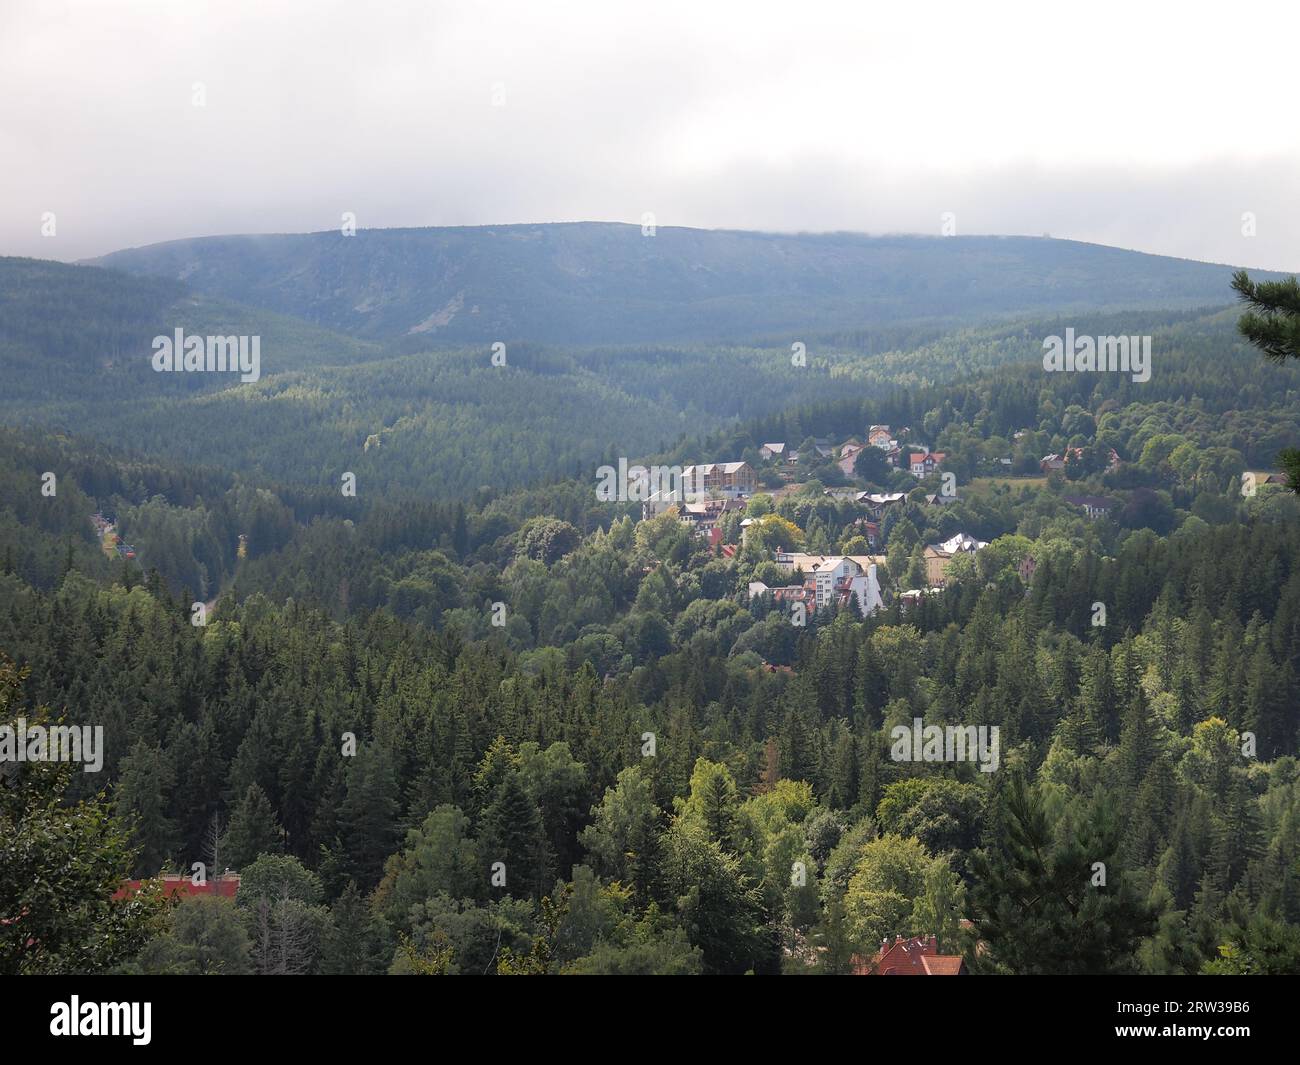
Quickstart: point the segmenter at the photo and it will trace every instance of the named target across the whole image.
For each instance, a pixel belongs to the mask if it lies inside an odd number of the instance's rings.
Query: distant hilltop
[[[292,235],[203,237],[119,251],[90,262],[138,274],[183,281],[195,292],[292,315],[354,336],[421,349],[437,343],[486,343],[515,340],[584,344],[680,342],[802,337],[890,322],[980,319],[1011,314],[1100,309],[1212,306],[1231,304],[1230,267],[1044,237],[782,234],[582,222],[528,225],[339,231]]]

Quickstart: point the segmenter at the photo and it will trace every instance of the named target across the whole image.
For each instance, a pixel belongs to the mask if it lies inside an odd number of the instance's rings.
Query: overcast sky
[[[939,3],[585,0],[397,3],[326,0],[80,2],[0,0],[0,253],[71,259],[168,239],[220,233],[309,231],[336,228],[349,210],[362,228],[593,219],[724,228],[939,233],[944,212],[953,213],[958,233],[1042,233],[1194,258],[1289,270],[1300,269],[1300,122],[1295,121],[1295,51],[1300,12],[1295,3],[1109,3]],[[42,236],[43,213],[54,212],[56,236]],[[1256,236],[1242,235],[1245,212],[1254,214]]]

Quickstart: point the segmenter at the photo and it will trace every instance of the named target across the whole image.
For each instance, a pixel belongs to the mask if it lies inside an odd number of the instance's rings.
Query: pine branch
[[[1289,358],[1300,358],[1300,281],[1293,277],[1280,281],[1252,282],[1244,269],[1233,274],[1232,287],[1237,293],[1239,300],[1254,309],[1242,315],[1238,323],[1238,331],[1253,345],[1259,348],[1271,361],[1282,362]]]
[[[1245,270],[1238,270],[1233,275],[1231,286],[1238,294],[1239,300],[1263,312],[1290,315],[1300,315],[1300,280],[1293,276],[1279,281],[1252,282]]]

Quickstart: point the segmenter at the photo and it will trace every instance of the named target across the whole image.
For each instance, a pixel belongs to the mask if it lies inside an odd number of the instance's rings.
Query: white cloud
[[[634,221],[651,209],[661,225],[936,232],[941,211],[955,211],[961,232],[1042,232],[1185,256],[1287,269],[1300,268],[1300,226],[1291,207],[1300,170],[1300,127],[1287,121],[1298,16],[1293,5],[1152,4],[932,3],[615,2],[498,0],[487,3],[224,2],[46,3],[6,0],[0,20],[0,252],[70,259],[130,245],[206,233],[331,229],[347,209],[366,227],[598,218]],[[39,236],[43,211],[58,213],[58,237]],[[1258,215],[1257,237],[1241,237],[1241,213]],[[207,107],[190,105],[194,82],[205,84]],[[497,84],[504,85],[505,107],[492,106]]]

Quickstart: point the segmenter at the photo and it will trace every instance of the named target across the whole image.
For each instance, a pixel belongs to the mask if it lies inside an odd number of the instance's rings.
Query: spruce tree
[[[827,800],[833,808],[846,810],[852,808],[858,800],[860,771],[857,741],[849,728],[841,726],[838,731],[834,748],[830,783]]]
[[[811,731],[797,707],[791,707],[787,714],[780,745],[781,775],[785,779],[815,783],[817,778],[816,758]]]
[[[398,809],[398,786],[389,758],[381,747],[367,744],[360,748],[347,771],[347,789],[339,813],[339,842],[343,859],[340,870],[364,889],[372,888],[379,881],[385,859],[396,850],[399,833],[396,817]]]
[[[1037,786],[1028,786],[1017,773],[1004,793],[1004,838],[999,846],[976,853],[973,858],[974,880],[970,895],[971,913],[982,948],[967,955],[973,971],[1015,974],[1121,974],[1137,970],[1136,950],[1142,938],[1155,931],[1156,911],[1140,898],[1123,873],[1119,859],[1119,829],[1110,811],[1096,801],[1082,812],[1063,813],[1050,808]]]
[[[368,975],[381,972],[383,968],[380,934],[366,900],[359,891],[355,883],[351,881],[330,910],[330,921],[323,938],[320,966],[321,972],[326,975]]]
[[[506,868],[506,892],[517,898],[531,897],[540,898],[550,872],[542,818],[536,804],[524,788],[517,773],[511,772],[500,784],[492,801],[483,812],[481,836],[483,857],[491,865],[498,862],[504,863]]]
[[[176,858],[180,839],[176,826],[169,812],[171,808],[171,794],[175,784],[175,771],[167,754],[161,747],[139,740],[123,760],[121,775],[114,790],[114,809],[119,819],[129,826],[131,843],[137,850],[134,873],[141,876],[153,876],[171,866]]]
[[[252,783],[233,810],[222,844],[223,860],[236,870],[251,863],[261,854],[280,854],[283,849],[283,831],[278,823],[269,800],[259,785]]]
[[[825,906],[821,920],[811,936],[812,944],[817,950],[816,973],[824,975],[846,975],[852,971],[853,947],[847,924],[843,896],[839,891],[833,891]]]

